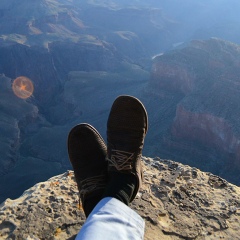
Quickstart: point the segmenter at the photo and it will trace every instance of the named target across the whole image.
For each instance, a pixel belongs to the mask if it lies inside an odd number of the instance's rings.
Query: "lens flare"
[[[34,88],[32,81],[28,78],[23,76],[21,76],[17,78],[13,81],[12,87],[14,94],[18,97],[23,99],[27,99],[28,98],[33,94]]]

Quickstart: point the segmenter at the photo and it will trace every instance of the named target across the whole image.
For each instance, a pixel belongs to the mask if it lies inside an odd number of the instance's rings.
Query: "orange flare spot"
[[[34,89],[32,81],[28,78],[23,76],[20,76],[13,81],[12,88],[15,95],[20,98],[25,99],[29,98],[33,93]]]

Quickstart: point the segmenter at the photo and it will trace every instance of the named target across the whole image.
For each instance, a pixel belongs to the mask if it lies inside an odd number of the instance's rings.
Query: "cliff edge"
[[[235,239],[239,238],[240,226],[240,188],[227,182],[223,179],[210,173],[202,172],[198,169],[169,160],[155,159],[143,157],[144,165],[144,183],[135,200],[131,203],[131,208],[138,212],[144,219],[146,223],[145,238],[150,240],[159,239]],[[78,192],[73,172],[69,171],[60,175],[50,178],[48,181],[39,183],[24,192],[22,196],[14,200],[8,199],[0,205],[0,239],[74,239],[85,220],[84,214],[78,200]]]

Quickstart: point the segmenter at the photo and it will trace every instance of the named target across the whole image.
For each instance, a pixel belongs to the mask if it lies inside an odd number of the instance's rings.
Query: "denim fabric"
[[[144,238],[144,232],[145,224],[143,219],[134,211],[120,201],[114,198],[106,197],[99,202],[88,217],[77,236],[76,240],[123,240],[139,240]]]

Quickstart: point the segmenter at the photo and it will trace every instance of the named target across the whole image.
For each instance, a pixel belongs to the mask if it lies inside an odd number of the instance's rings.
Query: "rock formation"
[[[163,149],[174,152],[179,157],[188,155],[189,159],[196,157],[194,164],[201,161],[202,167],[209,166],[208,170],[216,173],[216,169],[219,168],[219,174],[238,184],[240,180],[238,173],[230,174],[228,173],[240,169],[239,142],[240,142],[239,107],[239,83],[240,46],[217,39],[211,39],[207,41],[193,41],[188,45],[176,50],[157,57],[153,63],[152,74],[150,82],[150,87],[154,87],[156,95],[162,94],[162,98],[166,99],[171,95],[179,96],[174,119],[169,127],[170,131],[168,135],[164,139]],[[208,159],[210,162],[202,162],[202,158]],[[212,163],[214,167],[209,167]],[[196,166],[200,167],[200,163]]]
[[[0,140],[1,144],[0,151],[1,158],[0,165],[0,175],[6,173],[10,166],[13,166],[16,161],[16,152],[19,147],[20,141],[20,126],[19,126],[24,119],[28,119],[32,124],[38,116],[38,108],[32,104],[17,98],[13,93],[11,86],[11,80],[3,75],[0,75],[0,95],[1,93],[0,106],[1,111],[0,118]]]
[[[204,173],[197,169],[169,160],[154,159],[143,157],[144,163],[144,183],[135,200],[131,203],[131,208],[138,212],[146,222],[145,239],[153,240],[168,239],[237,239],[240,231],[240,188],[233,185],[221,178],[210,173]],[[0,205],[0,239],[73,239],[85,221],[84,213],[78,201],[78,192],[73,172],[69,171],[66,173],[53,177],[47,181],[39,183],[24,192],[22,196],[14,200],[8,199]]]
[[[146,155],[158,155],[185,163],[223,176],[236,184],[240,184],[239,173],[239,151],[238,114],[239,110],[238,101],[239,51],[236,45],[219,40],[196,41],[182,49],[178,42],[186,41],[199,28],[205,27],[207,21],[212,23],[208,26],[212,31],[216,23],[227,22],[237,19],[239,14],[233,4],[228,4],[231,14],[212,15],[217,5],[220,13],[227,11],[218,1],[210,2],[206,0],[198,2],[186,0],[179,6],[177,0],[171,2],[144,0],[139,1],[109,0],[104,1],[94,0],[36,0],[32,1],[0,0],[0,73],[7,77],[0,77],[1,94],[0,105],[0,203],[7,197],[15,198],[25,189],[38,182],[65,171],[70,167],[67,159],[66,140],[69,130],[78,122],[88,122],[95,126],[104,137],[106,132],[106,121],[112,101],[120,94],[127,94],[136,96],[145,104],[149,114],[150,126],[144,149]],[[12,80],[20,75],[25,75],[33,81],[35,89],[32,98],[25,100],[17,99],[12,93],[11,88]],[[149,85],[147,84],[152,55],[169,51],[154,60]],[[224,28],[216,29],[215,33],[225,37]],[[238,33],[239,24],[236,22],[234,34]]]

